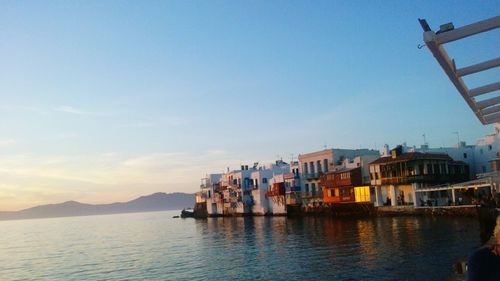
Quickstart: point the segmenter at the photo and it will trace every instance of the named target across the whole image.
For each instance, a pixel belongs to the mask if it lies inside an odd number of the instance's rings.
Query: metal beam
[[[499,67],[500,65],[500,57],[495,59],[494,59],[462,68],[456,70],[456,75],[460,77],[476,73],[482,71],[490,69],[495,67]]]
[[[470,97],[473,97],[488,93],[498,90],[500,90],[500,82],[495,82],[497,83],[493,83],[483,86],[479,87],[469,90],[469,93]]]
[[[495,105],[497,106],[492,106],[484,109],[480,111],[484,114],[482,115],[485,115],[492,114],[498,112],[500,112],[500,105]]]
[[[499,112],[485,116],[485,119],[488,124],[500,121],[500,112]]]
[[[497,82],[475,88],[470,90],[462,79],[462,77],[496,67],[500,67],[500,58],[496,58],[459,69],[456,68],[454,60],[452,60],[444,49],[443,44],[455,41],[470,36],[495,29],[500,27],[500,15],[492,18],[455,29],[446,31],[446,30],[436,33],[432,31],[427,23],[424,19],[418,19],[424,31],[423,35],[425,44],[431,52],[456,88],[482,124],[486,125],[491,123],[500,121],[500,96],[498,96],[477,102],[474,97],[499,90],[500,90],[500,82]]]
[[[436,39],[439,44],[443,44],[458,40],[463,38],[494,29],[500,27],[500,15],[492,18],[465,26],[449,31],[438,34]]]
[[[495,97],[493,98],[492,98],[477,102],[477,107],[480,109],[484,109],[491,106],[498,105],[496,104],[500,103],[500,97]]]
[[[469,91],[463,80],[455,74],[455,69],[454,65],[452,61],[448,56],[441,45],[437,42],[436,38],[436,34],[432,31],[424,32],[424,41],[426,45],[443,69],[451,81],[455,86],[464,99],[477,117],[481,122],[481,123],[486,124],[483,116],[479,109],[469,95]]]

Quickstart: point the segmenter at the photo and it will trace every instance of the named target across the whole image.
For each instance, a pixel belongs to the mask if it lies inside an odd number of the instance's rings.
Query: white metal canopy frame
[[[454,60],[450,58],[442,45],[480,33],[490,31],[500,27],[500,15],[492,18],[455,29],[451,23],[442,25],[439,31],[435,32],[431,30],[425,19],[418,19],[424,31],[423,38],[426,45],[445,72],[458,91],[483,125],[500,122],[500,94],[498,93],[492,97],[478,101],[477,102],[475,97],[500,90],[500,81],[475,88],[469,89],[462,79],[464,76],[473,74],[500,66],[500,57],[492,59],[462,68],[457,69]]]

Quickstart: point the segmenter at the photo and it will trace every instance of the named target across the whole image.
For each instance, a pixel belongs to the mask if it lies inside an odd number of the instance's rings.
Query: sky
[[[441,24],[452,22],[457,27],[500,15],[499,1],[393,1],[0,1],[0,211],[18,210],[36,205],[74,200],[89,203],[124,201],[155,192],[194,192],[199,189],[200,179],[206,174],[257,162],[266,163],[279,158],[288,161],[301,154],[329,147],[381,149],[385,143],[392,147],[404,143],[420,146],[423,142],[423,133],[431,147],[452,146],[458,139],[472,143],[494,129],[479,122],[426,48],[418,49],[417,44],[423,44],[422,30],[416,18],[425,18],[435,31]],[[445,45],[451,57],[456,58],[457,66],[464,66],[499,56],[500,30]],[[491,70],[481,76],[465,78],[470,85],[496,81],[500,72]]]

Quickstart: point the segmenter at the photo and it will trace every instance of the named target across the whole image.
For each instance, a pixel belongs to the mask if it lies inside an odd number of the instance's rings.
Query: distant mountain
[[[108,204],[86,204],[74,201],[69,201],[62,203],[37,206],[35,207],[14,212],[0,212],[0,220],[28,219],[39,218],[78,216],[124,213],[157,211],[168,210],[179,210],[185,208],[193,207],[195,199],[195,194],[179,193],[172,193],[168,194],[159,192],[146,196],[142,196],[136,199],[126,202],[120,202]]]

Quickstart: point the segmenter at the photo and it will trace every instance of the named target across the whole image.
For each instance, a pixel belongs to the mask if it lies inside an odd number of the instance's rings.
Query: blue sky
[[[151,192],[196,191],[201,177],[206,173],[257,161],[271,161],[279,155],[288,161],[292,155],[321,149],[325,146],[346,148],[381,148],[384,143],[394,146],[405,141],[410,145],[421,145],[423,132],[431,146],[454,145],[458,136],[452,133],[458,131],[461,139],[471,143],[492,130],[490,126],[482,126],[453,87],[427,49],[416,49],[422,42],[422,30],[416,18],[426,18],[433,29],[437,30],[440,24],[452,21],[457,27],[498,15],[500,8],[497,1],[149,1],[1,1],[0,6],[0,169],[0,210],[12,210],[50,202],[77,200],[92,203],[126,200]],[[491,35],[446,46],[459,65],[465,65],[498,56],[499,33],[495,30]],[[500,72],[491,71],[480,77],[467,78],[471,85],[494,80]]]

